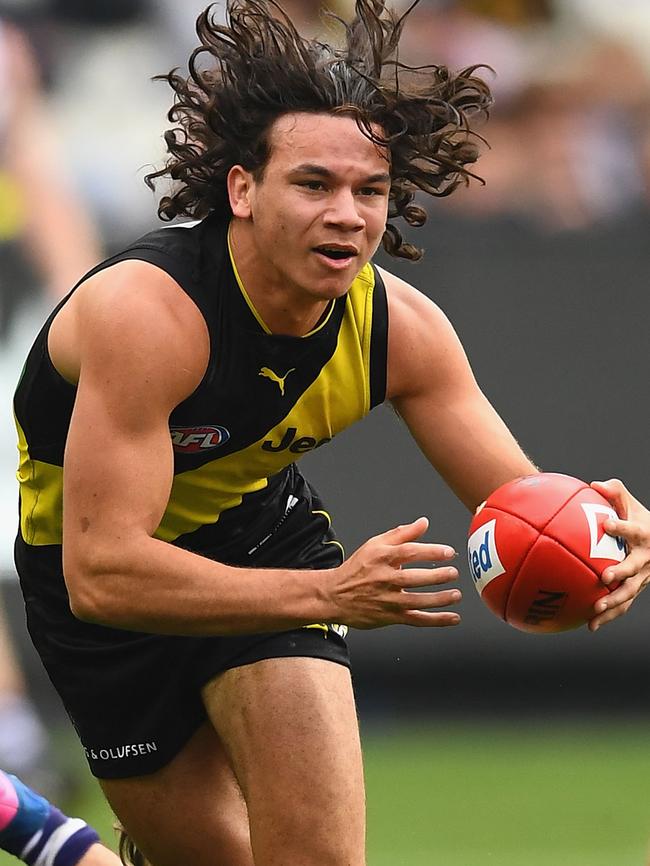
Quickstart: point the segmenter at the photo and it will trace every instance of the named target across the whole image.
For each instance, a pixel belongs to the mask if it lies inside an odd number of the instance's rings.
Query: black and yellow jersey
[[[288,468],[302,455],[327,443],[338,433],[361,418],[385,399],[388,319],[385,286],[372,263],[364,267],[345,296],[331,302],[316,327],[302,338],[272,334],[254,307],[238,275],[228,244],[228,223],[214,215],[200,222],[168,227],[150,233],[123,252],[103,262],[83,279],[124,260],[144,260],[166,271],[196,303],[208,326],[211,351],[206,371],[197,389],[173,410],[168,423],[174,455],[174,478],[168,503],[155,537],[198,552],[215,553],[246,527],[260,509],[275,509],[280,516],[284,508],[283,491]],[[30,548],[62,544],[63,453],[77,389],[58,374],[46,349],[49,329],[58,307],[49,318],[34,343],[16,391],[14,406],[19,442],[20,540]]]

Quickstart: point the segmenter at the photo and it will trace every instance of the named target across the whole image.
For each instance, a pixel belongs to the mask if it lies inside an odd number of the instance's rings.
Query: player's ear
[[[234,216],[243,219],[248,219],[251,215],[251,191],[254,181],[251,173],[247,171],[240,165],[235,165],[230,170],[227,177],[227,187],[230,205],[232,212]]]

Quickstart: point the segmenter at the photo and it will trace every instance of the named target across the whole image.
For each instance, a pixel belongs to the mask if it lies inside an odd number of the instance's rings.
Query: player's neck
[[[235,220],[231,225],[229,237],[230,248],[237,273],[246,292],[257,313],[271,333],[293,336],[304,336],[314,329],[331,301],[311,296],[299,287],[289,283],[284,275],[260,255],[249,227]]]

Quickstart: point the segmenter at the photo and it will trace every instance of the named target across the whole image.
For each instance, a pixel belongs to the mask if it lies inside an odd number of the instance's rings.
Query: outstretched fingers
[[[401,624],[416,627],[449,627],[458,625],[461,621],[460,615],[454,612],[447,611],[441,612],[432,612],[420,610],[410,610],[404,612]]]
[[[401,623],[423,627],[457,625],[461,617],[456,613],[448,611],[441,612],[436,609],[456,604],[463,598],[459,589],[450,589],[433,592],[413,591],[426,586],[437,586],[457,579],[459,574],[454,566],[430,567],[403,567],[416,563],[443,562],[456,556],[456,552],[451,545],[421,542],[417,540],[428,527],[428,519],[421,518],[408,525],[398,527],[385,533],[382,540],[389,547],[388,559],[396,570],[394,584],[399,593],[393,602],[399,614]]]
[[[403,590],[400,596],[395,602],[397,606],[404,610],[424,610],[432,608],[437,608],[458,603],[462,597],[460,590],[453,589],[434,592],[428,592],[426,593]]]
[[[394,603],[400,614],[399,622],[403,624],[421,626],[430,626],[435,625],[446,626],[457,625],[460,621],[460,615],[451,611],[438,611],[439,608],[455,605],[462,600],[462,594],[460,590],[454,588],[432,592],[420,592],[403,588]],[[438,584],[458,576],[455,569],[446,569],[426,570],[412,569],[404,572],[406,586],[420,586],[432,583],[432,571],[440,572],[435,578]],[[408,579],[413,571],[421,571],[422,575]]]
[[[448,589],[424,592],[423,588],[437,587],[458,578],[458,570],[451,565],[432,566],[433,563],[444,563],[456,555],[454,549],[446,544],[423,543],[419,540],[428,527],[427,518],[421,518],[409,524],[398,526],[370,539],[357,550],[335,573],[335,603],[342,613],[338,620],[359,628],[373,628],[394,624],[428,626],[453,625],[460,621],[458,614],[438,609],[457,603],[462,596],[458,590]]]
[[[425,533],[430,523],[426,517],[420,517],[410,523],[396,526],[376,537],[380,540],[388,544],[394,545],[415,540],[419,538]]]
[[[458,570],[452,566],[447,567],[431,568],[422,568],[414,567],[406,569],[402,569],[397,572],[394,579],[395,585],[403,589],[428,586],[434,586],[454,580],[458,578]]]
[[[390,557],[393,564],[398,565],[405,565],[417,562],[438,562],[450,560],[456,556],[456,551],[448,545],[435,543],[407,542],[390,547]]]

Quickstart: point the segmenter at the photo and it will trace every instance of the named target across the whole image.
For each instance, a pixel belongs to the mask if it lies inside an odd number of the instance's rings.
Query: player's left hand
[[[650,512],[627,489],[619,479],[612,479],[604,482],[592,482],[591,486],[608,500],[619,516],[617,520],[611,519],[604,522],[604,529],[609,535],[622,537],[627,545],[629,555],[619,564],[606,568],[601,577],[604,584],[609,585],[615,581],[621,584],[607,596],[598,600],[594,607],[595,617],[589,621],[589,629],[594,632],[602,625],[626,613],[638,595],[650,582]]]

